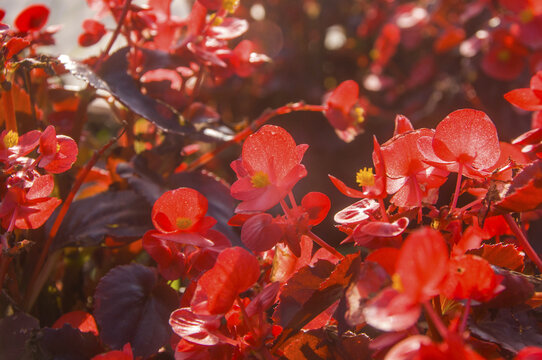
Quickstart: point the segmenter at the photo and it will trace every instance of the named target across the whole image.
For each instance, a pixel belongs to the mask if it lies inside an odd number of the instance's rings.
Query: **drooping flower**
[[[343,141],[348,142],[352,141],[355,137],[363,131],[361,125],[364,121],[365,110],[359,104],[359,86],[354,80],[346,80],[340,84],[330,93],[324,97],[324,105],[327,109],[323,112],[327,119],[334,128],[337,134]]]
[[[235,211],[239,213],[258,212],[267,210],[279,203],[300,179],[306,176],[307,172],[301,161],[304,153],[309,145],[296,145],[294,140],[286,130],[277,126],[265,125],[257,132],[246,139],[243,145],[241,158],[232,162],[231,166],[239,178],[231,187],[231,194],[234,198],[242,201],[237,207]]]

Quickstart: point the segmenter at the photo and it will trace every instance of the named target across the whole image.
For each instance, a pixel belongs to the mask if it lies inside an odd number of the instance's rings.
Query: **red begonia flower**
[[[2,226],[10,232],[13,228],[26,229],[36,229],[44,224],[57,206],[61,203],[60,199],[47,196],[52,192],[54,186],[54,182],[51,175],[43,175],[33,180],[32,184],[29,189],[25,189],[15,186],[8,188],[0,205],[0,217],[2,222]]]
[[[471,109],[461,109],[451,113],[436,126],[434,137],[423,136],[418,139],[417,145],[426,162],[434,166],[450,172],[459,172],[463,175],[474,178],[486,177],[487,171],[498,161],[500,154],[500,148],[496,129],[493,123],[485,113]]]
[[[446,181],[448,173],[447,171],[436,169],[423,161],[424,156],[418,149],[417,143],[418,139],[424,136],[431,137],[434,135],[434,131],[430,129],[418,129],[420,130],[410,131],[394,137],[389,141],[382,145],[381,149],[384,160],[387,178],[387,194],[394,194],[390,201],[396,205],[402,207],[422,207],[422,201],[432,203],[436,202],[436,197],[432,196],[431,190],[439,187]]]
[[[488,262],[480,257],[473,255],[463,255],[463,256],[452,258],[448,264],[448,274],[442,286],[442,291],[445,296],[451,299],[471,299],[481,302],[485,302],[490,300],[499,292],[504,288],[499,285],[502,280],[502,276],[496,275]]]
[[[380,74],[395,53],[401,37],[401,32],[398,26],[393,23],[389,23],[384,26],[375,42],[375,44],[371,54],[374,60],[371,66],[372,72]]]
[[[87,47],[96,44],[107,32],[105,26],[101,22],[91,19],[84,20],[82,25],[84,32],[79,36],[78,41],[79,45],[83,47]]]
[[[243,145],[241,159],[232,162],[231,166],[239,178],[231,187],[231,193],[234,198],[243,201],[236,207],[236,212],[255,212],[268,210],[284,198],[297,182],[307,174],[305,167],[300,163],[308,145],[296,145],[294,140],[287,131],[277,126],[267,125],[246,139]]]
[[[64,135],[57,135],[54,126],[50,125],[42,133],[39,142],[40,161],[38,165],[51,173],[57,174],[69,170],[77,158],[78,148],[74,140]]]
[[[510,34],[507,30],[499,29],[494,31],[491,37],[492,41],[491,46],[488,52],[482,60],[481,68],[488,75],[496,79],[506,81],[513,80],[518,77],[525,67],[525,57],[529,51],[517,40],[515,36]]]
[[[210,314],[224,314],[231,308],[238,295],[252,286],[258,279],[260,275],[260,269],[258,261],[255,256],[242,248],[238,247],[234,247],[223,250],[219,255],[214,266],[208,271],[204,273],[198,281],[198,286],[201,286],[207,297],[207,309]]]
[[[0,134],[0,161],[6,162],[15,160],[20,157],[24,156],[33,151],[39,143],[41,132],[37,130],[30,131],[20,136],[19,137],[16,133],[5,130]]]
[[[410,297],[391,288],[386,288],[368,302],[366,306],[363,310],[363,316],[368,324],[382,331],[399,331],[407,329],[414,325],[417,321],[421,313],[421,308],[419,304]]]
[[[538,360],[542,359],[542,348],[540,347],[531,346],[523,348],[519,353],[518,353],[514,359],[515,360]]]
[[[324,105],[327,109],[323,111],[327,119],[336,131],[338,136],[345,142],[349,142],[353,140],[355,136],[362,132],[360,125],[364,120],[364,110],[359,105],[359,86],[354,80],[346,80],[340,84],[330,93],[324,97]]]
[[[19,31],[24,32],[37,31],[44,27],[47,21],[49,14],[49,9],[45,5],[39,4],[34,4],[36,5],[31,5],[21,11],[14,21],[15,25]]]

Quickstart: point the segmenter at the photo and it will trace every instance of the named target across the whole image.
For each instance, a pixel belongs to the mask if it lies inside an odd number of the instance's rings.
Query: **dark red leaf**
[[[41,353],[39,357],[46,359],[70,359],[79,360],[88,359],[103,351],[102,347],[97,337],[93,334],[89,332],[82,332],[66,324],[62,328],[58,329],[45,328],[40,330],[38,337],[39,348]]]
[[[94,315],[100,327],[100,333],[102,341],[113,349],[120,349],[127,343],[131,344],[135,356],[147,357],[154,353],[168,342],[171,332],[168,322],[170,314],[178,305],[178,299],[175,291],[166,284],[159,281],[157,272],[153,269],[137,264],[118,266],[109,271],[100,281],[95,292],[95,308]]]
[[[40,328],[39,320],[25,313],[17,313],[13,315],[4,317],[0,321],[0,350],[1,348],[0,359],[4,360],[17,359],[22,359],[26,349],[25,343],[32,337],[32,331]]]
[[[492,265],[505,268],[516,271],[522,271],[524,267],[524,260],[525,254],[519,251],[515,245],[502,243],[498,243],[496,244],[483,244],[479,250],[470,251],[472,253],[481,257],[488,261]]]

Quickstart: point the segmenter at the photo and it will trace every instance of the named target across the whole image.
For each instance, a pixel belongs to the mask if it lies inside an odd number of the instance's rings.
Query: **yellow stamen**
[[[251,178],[251,183],[253,187],[258,188],[262,188],[267,186],[271,183],[268,176],[265,172],[261,171],[257,171]]]
[[[240,3],[240,0],[223,0],[223,8],[227,11],[232,14],[236,11]]]
[[[5,136],[3,139],[4,146],[7,148],[10,148],[17,145],[18,143],[18,136],[17,132],[10,130]]]
[[[432,229],[439,230],[440,226],[440,221],[438,219],[434,219],[431,223],[430,225]]]
[[[222,17],[218,17],[218,16],[213,20],[212,25],[214,26],[218,26],[222,24],[224,20]]]
[[[356,175],[356,182],[357,182],[359,186],[373,186],[375,183],[375,177],[373,173],[373,169],[364,167],[363,169],[360,169]]]
[[[497,58],[501,61],[503,62],[507,62],[510,59],[511,55],[509,51],[507,50],[502,50],[497,54]]]
[[[358,106],[356,106],[354,110],[354,113],[356,121],[359,124],[365,122],[365,111],[362,107]]]
[[[392,277],[392,288],[399,292],[403,292],[404,290],[403,284],[399,274],[395,273]]]
[[[530,9],[526,9],[522,11],[521,12],[519,15],[520,21],[525,24],[530,22],[533,20],[534,16],[534,14],[532,10]]]
[[[179,217],[181,218],[177,218],[176,223],[177,227],[182,230],[184,230],[190,228],[192,225],[192,220],[188,218],[184,217]]]

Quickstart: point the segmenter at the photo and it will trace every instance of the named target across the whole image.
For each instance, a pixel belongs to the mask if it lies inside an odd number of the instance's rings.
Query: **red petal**
[[[346,196],[354,198],[362,198],[366,197],[364,193],[363,192],[349,187],[343,182],[337,178],[333,176],[328,174],[328,176],[337,189]]]
[[[530,165],[526,167],[517,175],[516,175],[506,193],[500,201],[495,204],[506,211],[520,212],[537,209],[542,203],[542,160],[539,159]]]
[[[50,12],[48,8],[45,5],[37,4],[29,6],[20,12],[14,21],[15,26],[22,32],[37,31],[41,29],[46,23]]]
[[[230,309],[238,295],[253,285],[259,277],[260,273],[260,269],[258,261],[252,254],[240,247],[233,247],[225,250],[220,253],[215,264],[212,269],[203,274],[198,283],[204,290],[207,295],[208,301],[208,311],[212,314],[221,314],[226,313]]]
[[[422,228],[409,235],[402,246],[397,264],[397,273],[404,288],[404,293],[416,301],[422,302],[439,293],[439,286],[446,275],[448,271],[448,249],[443,237],[439,232],[430,228]]]
[[[365,224],[358,227],[354,233],[354,238],[356,238],[356,233],[359,231],[365,235],[369,235],[379,237],[393,237],[402,234],[407,227],[409,223],[409,218],[403,217],[392,223],[380,221],[371,221]]]
[[[53,159],[46,165],[42,167],[50,173],[56,174],[64,172],[70,169],[77,158],[78,152],[78,148],[76,142],[72,139],[66,136],[60,135],[56,136],[57,140],[57,146],[58,150],[55,155]]]
[[[31,44],[31,42],[23,38],[15,37],[9,40],[5,45],[7,49],[7,52],[4,59],[9,60],[14,56],[27,47]]]
[[[450,260],[448,274],[446,280],[443,284],[442,291],[445,296],[451,299],[471,299],[482,302],[490,300],[497,294],[500,289],[498,287],[503,278],[496,275],[488,262],[480,257],[472,255],[464,255],[464,256]]]
[[[61,200],[56,198],[46,198],[43,200],[28,206],[21,207],[18,209],[17,218],[15,222],[15,226],[20,229],[34,229],[38,228],[44,224],[58,205],[61,203]]]
[[[500,150],[496,128],[487,115],[483,112],[471,109],[461,109],[450,113],[445,119],[440,122],[436,128],[432,144],[436,155],[444,161],[455,162],[460,162],[480,170],[487,169],[494,165],[499,158]]]
[[[52,175],[46,174],[48,175],[42,175],[35,179],[31,187],[26,195],[26,200],[36,200],[41,198],[45,198],[53,191],[54,187],[54,181]]]
[[[308,214],[309,216],[309,225],[313,226],[318,224],[324,220],[330,210],[331,204],[330,200],[327,195],[319,192],[310,192],[304,196],[301,202],[301,205]]]
[[[519,89],[515,89],[505,94],[504,97],[505,99],[514,105],[525,110],[532,111],[542,110],[542,98],[538,97],[531,89],[527,88],[521,88]]]
[[[420,316],[421,310],[420,306],[409,297],[390,288],[384,290],[374,298],[369,301],[367,305],[363,310],[363,314],[367,323],[376,328],[383,331],[399,331],[407,329],[415,324]]]
[[[169,322],[173,331],[184,339],[197,344],[208,346],[217,345],[220,341],[219,337],[213,333],[216,331],[217,333],[220,326],[220,316],[195,314],[190,308],[182,308],[176,310],[171,314]]]
[[[367,219],[377,210],[378,210],[380,206],[378,202],[374,200],[370,199],[362,199],[335,214],[334,221],[340,224],[355,224]]]
[[[367,256],[365,260],[378,263],[384,269],[385,269],[388,275],[392,276],[396,271],[396,266],[397,260],[399,256],[399,249],[395,248],[388,247],[384,247],[376,250],[372,252]]]
[[[273,217],[265,212],[254,216],[245,221],[242,227],[241,234],[241,239],[248,249],[255,252],[262,252],[271,249],[276,243],[280,241],[283,235],[282,228],[277,224],[273,222]]]
[[[191,220],[193,224],[188,228],[182,230],[188,231],[192,228],[203,218],[207,211],[208,207],[207,199],[200,193],[194,189],[186,188],[177,189],[165,192],[154,204],[152,212],[152,220],[155,227],[162,232],[173,232],[179,230],[176,225],[178,218],[185,218]]]
[[[394,137],[398,135],[406,133],[414,130],[413,126],[409,119],[406,116],[402,115],[397,115],[395,119],[395,122]]]
[[[82,332],[91,332],[98,337],[98,332],[97,325],[93,316],[87,312],[81,311],[72,311],[61,316],[52,326],[53,329],[58,329],[62,328],[64,324],[70,324],[73,328],[78,329]]]

